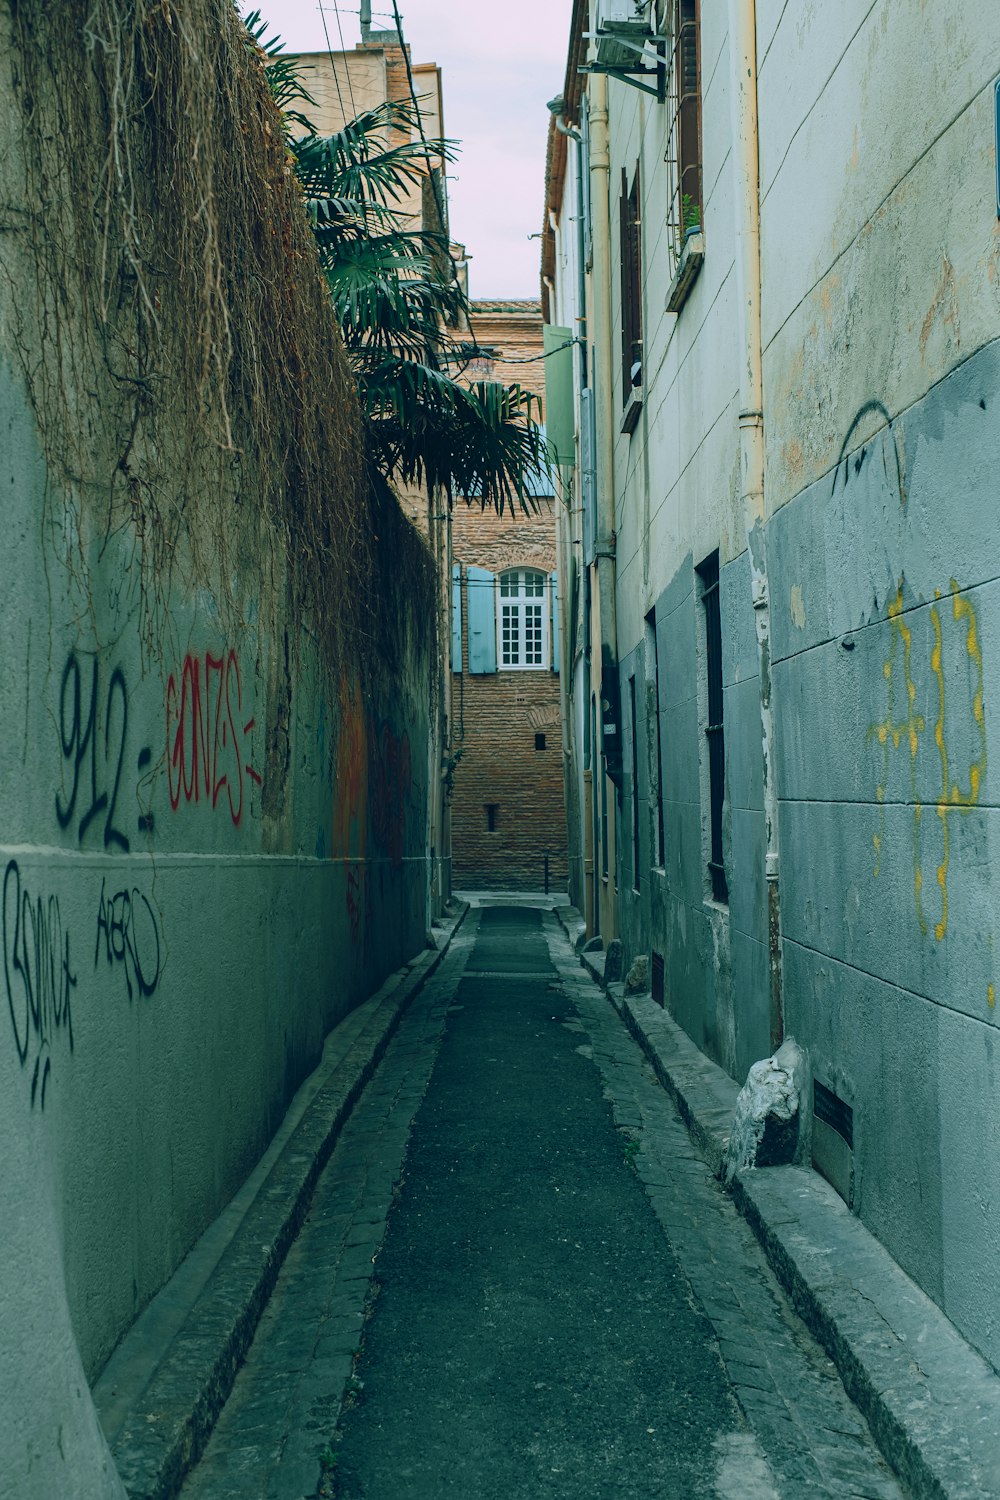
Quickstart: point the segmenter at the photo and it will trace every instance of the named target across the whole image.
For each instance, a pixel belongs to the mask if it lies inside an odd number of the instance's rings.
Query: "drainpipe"
[[[759,172],[755,0],[729,0],[730,53],[732,61],[732,116],[735,166],[736,264],[740,345],[740,400],[739,423],[741,488],[752,579],[752,593],[758,654],[764,785],[771,1044],[774,1049],[784,1040],[779,892],[778,803],[775,770],[770,652],[770,621],[765,524]]]
[[[613,410],[610,224],[610,166],[608,120],[608,84],[606,75],[595,73],[589,78],[589,126],[593,259],[591,281],[593,300],[594,380],[597,398],[596,449],[597,533],[595,547],[601,640],[601,734],[606,773],[620,790],[622,775],[621,724],[616,625],[614,481],[614,448],[616,436]]]
[[[583,842],[580,852],[580,882],[585,895],[583,906],[589,910],[592,906],[592,849],[588,854],[589,808],[584,791],[585,818],[580,819],[580,783],[575,779],[576,761],[573,751],[572,719],[576,705],[577,637],[570,638],[571,572],[577,557],[577,543],[581,543],[579,557],[583,563],[582,534],[573,534],[582,517],[584,480],[581,468],[575,489],[581,504],[567,507],[567,515],[560,527],[560,573],[564,581],[561,604],[566,666],[560,682],[561,725],[567,826],[579,828]],[[574,159],[577,280],[574,331],[577,370],[576,379],[582,420],[591,424],[586,451],[593,453],[593,402],[583,403],[583,392],[588,388],[587,305],[587,276],[586,255],[589,226],[589,195],[584,191],[589,157],[586,133],[586,100],[582,102],[583,131],[570,127],[564,115],[564,97],[560,95],[548,103],[557,131],[575,143]],[[589,581],[581,565],[577,597],[582,603]],[[583,657],[589,661],[590,641],[584,638]],[[582,771],[584,789],[590,774],[589,767]],[[593,931],[592,917],[587,915],[588,937]],[[583,710],[589,716],[589,700],[584,699]],[[550,211],[550,222],[554,231],[557,221]],[[588,613],[581,607],[582,618]]]

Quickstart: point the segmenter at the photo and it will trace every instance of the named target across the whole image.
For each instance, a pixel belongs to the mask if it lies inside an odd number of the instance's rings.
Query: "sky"
[[[538,298],[540,239],[544,207],[544,171],[548,116],[546,102],[562,91],[568,45],[571,0],[433,0],[398,0],[404,35],[415,63],[435,62],[442,67],[446,135],[461,142],[461,154],[449,171],[449,197],[452,238],[465,244],[470,257],[470,295],[474,298]],[[257,8],[291,51],[317,51],[327,46],[319,0],[243,0],[244,11]],[[351,49],[360,38],[357,0],[321,0],[332,47]],[[373,0],[373,30],[392,28],[389,0]]]

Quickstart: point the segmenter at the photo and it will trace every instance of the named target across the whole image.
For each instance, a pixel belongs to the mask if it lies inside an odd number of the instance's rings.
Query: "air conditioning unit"
[[[634,68],[641,63],[637,49],[653,35],[652,0],[597,0],[597,62],[603,68]]]
[[[640,38],[651,33],[651,0],[599,0],[597,8],[597,26],[599,31],[612,32]]]

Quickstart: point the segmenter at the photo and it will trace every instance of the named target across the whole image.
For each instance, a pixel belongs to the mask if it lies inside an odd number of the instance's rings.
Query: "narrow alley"
[[[996,0],[504,0],[0,0],[0,886],[0,1257],[0,1500],[1000,1500],[1000,692],[1000,3]]]
[[[831,1366],[790,1309],[752,1235],[692,1145],[684,1125],[608,1001],[585,974],[553,912],[522,906],[487,905],[469,912],[435,978],[419,993],[339,1140],[205,1455],[182,1491],[185,1500],[296,1500],[319,1493],[350,1500],[432,1500],[436,1497],[672,1497],[752,1500],[901,1495]]]

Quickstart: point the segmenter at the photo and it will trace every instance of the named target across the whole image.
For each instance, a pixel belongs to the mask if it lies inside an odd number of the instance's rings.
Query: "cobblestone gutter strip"
[[[848,1393],[865,1417],[883,1453],[916,1500],[996,1500],[1000,1495],[1000,1378],[890,1256],[817,1173],[793,1166],[740,1173],[732,1193],[804,1322],[834,1361]],[[621,984],[603,985],[603,953],[580,953],[581,963],[602,987],[639,1044],[686,1123],[694,1141],[717,1175],[721,1173],[738,1087],[722,1070],[708,1060],[648,994],[625,997]],[[582,926],[574,909],[556,911],[570,939],[576,941]]]
[[[285,1257],[301,1225],[318,1178],[357,1099],[374,1072],[409,1003],[439,965],[467,911],[467,906],[436,933],[440,947],[421,954],[332,1033],[300,1118],[277,1152],[248,1204],[228,1233],[228,1240],[168,1342],[155,1351],[121,1349],[95,1388],[95,1401],[108,1431],[115,1460],[130,1500],[172,1500],[202,1450],[231,1389]],[[156,1337],[158,1303],[185,1296],[171,1281],[123,1343]],[[124,1411],[119,1388],[127,1371],[152,1367]],[[339,1043],[342,1030],[348,1033],[347,1049]],[[186,1262],[174,1280],[184,1282]],[[160,1321],[170,1324],[169,1312]]]

